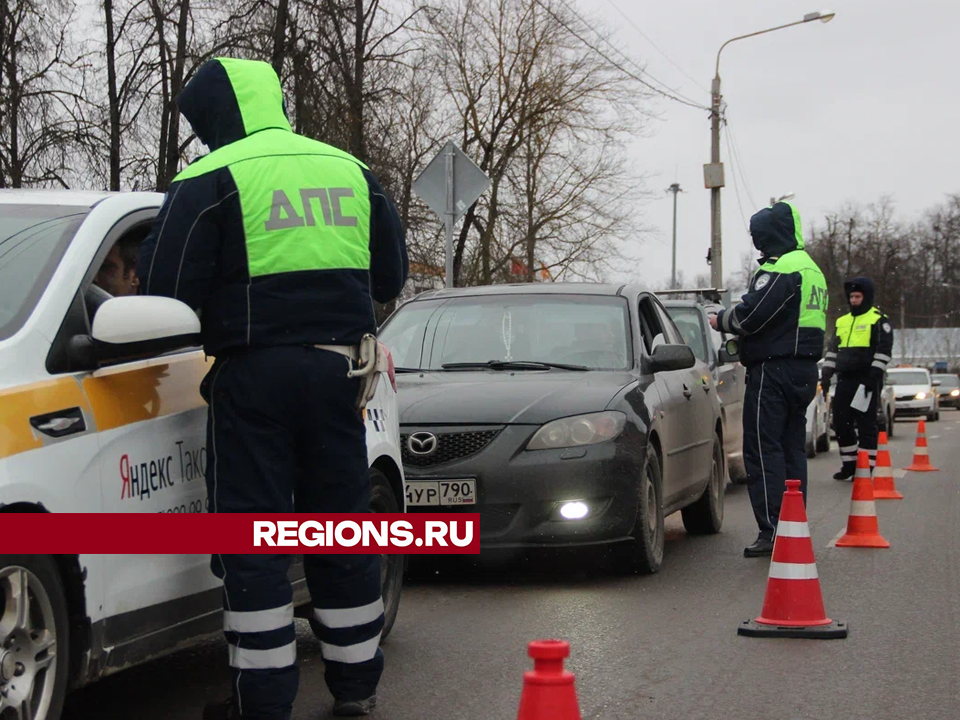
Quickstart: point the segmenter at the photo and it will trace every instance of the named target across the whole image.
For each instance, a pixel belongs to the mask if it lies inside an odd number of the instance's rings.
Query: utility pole
[[[717,54],[715,73],[711,89],[711,162],[704,165],[704,175],[705,187],[711,190],[711,247],[707,259],[711,266],[711,275],[713,286],[719,288],[723,286],[722,264],[720,191],[724,184],[724,170],[719,151],[720,141],[721,102],[719,66],[721,51],[731,42],[818,20],[824,23],[829,22],[836,15],[832,10],[809,12],[801,20],[736,37],[725,42],[720,48]]]
[[[675,182],[665,192],[672,192],[674,196],[673,199],[673,222],[672,245],[672,260],[671,283],[671,289],[677,289],[677,268],[676,264],[677,256],[677,196],[679,192],[683,192],[679,184]]]
[[[721,106],[720,79],[718,69],[712,83],[711,124],[711,163],[704,166],[705,187],[711,190],[711,244],[708,260],[711,267],[711,282],[713,287],[718,288],[723,287],[723,276],[721,238],[721,189],[724,185],[724,168],[720,160],[720,118]],[[719,66],[719,52],[717,63]]]

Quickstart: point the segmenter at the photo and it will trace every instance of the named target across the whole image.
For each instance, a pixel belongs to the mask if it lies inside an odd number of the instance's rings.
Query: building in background
[[[890,366],[905,365],[923,367],[935,372],[960,372],[960,328],[909,328],[905,330],[894,329],[894,337],[893,360]]]

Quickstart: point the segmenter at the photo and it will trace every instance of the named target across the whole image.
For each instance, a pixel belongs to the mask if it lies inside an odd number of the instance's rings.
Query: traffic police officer
[[[851,480],[855,475],[858,452],[862,449],[868,452],[871,470],[875,465],[878,439],[877,410],[886,369],[891,360],[893,344],[893,331],[890,321],[875,305],[875,290],[873,281],[867,277],[855,277],[843,284],[851,311],[836,320],[836,333],[830,344],[825,358],[822,376],[822,386],[827,393],[834,373],[838,376],[837,387],[832,407],[842,463],[841,470],[833,476],[837,480]],[[868,408],[862,411],[851,406],[861,385],[870,396]]]
[[[748,479],[748,488],[759,531],[757,540],[743,551],[746,557],[771,555],[786,479],[798,479],[806,502],[807,470],[805,450],[806,410],[816,393],[818,377],[817,362],[823,355],[826,322],[827,288],[823,273],[804,249],[800,215],[791,203],[780,201],[752,216],[749,226],[754,245],[761,253],[760,265],[740,303],[710,319],[714,327],[741,337],[740,359],[747,371],[743,416],[744,429],[743,450]]]
[[[206,479],[212,513],[294,512],[317,513],[369,513],[371,495],[364,424],[358,405],[364,382],[347,374],[358,365],[358,344],[377,330],[372,299],[384,304],[398,296],[409,272],[404,233],[396,208],[370,169],[349,154],[294,133],[285,115],[279,79],[269,63],[219,57],[204,64],[177,99],[180,111],[210,151],[175,177],[140,255],[144,293],[174,297],[193,307],[201,317],[204,350],[216,359],[200,390],[209,404],[207,442],[211,457]],[[232,675],[232,696],[222,704],[210,703],[203,719],[289,720],[299,681],[288,555],[213,556],[212,571],[223,580],[224,626]],[[384,664],[379,641],[384,622],[379,555],[305,555],[305,574],[321,636],[326,682],[335,700],[335,715],[369,714]]]

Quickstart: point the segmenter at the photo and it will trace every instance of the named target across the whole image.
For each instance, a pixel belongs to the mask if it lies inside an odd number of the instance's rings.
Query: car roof
[[[41,189],[2,189],[0,193],[0,204],[68,205],[92,207],[106,198],[123,194],[116,192],[76,190]]]
[[[550,295],[564,294],[587,295],[618,296],[632,295],[643,291],[640,287],[623,283],[561,282],[552,283],[525,283],[503,284],[457,288],[448,288],[424,291],[410,302],[431,299],[443,299],[472,296],[518,295],[523,294]]]

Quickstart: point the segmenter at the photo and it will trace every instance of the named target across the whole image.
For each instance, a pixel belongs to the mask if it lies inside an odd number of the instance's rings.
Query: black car
[[[399,308],[381,328],[380,338],[391,350],[396,363],[402,448],[408,512],[478,512],[480,548],[558,547],[611,544],[615,563],[623,569],[656,572],[664,555],[664,517],[679,510],[690,533],[719,533],[723,517],[726,472],[719,402],[709,368],[695,356],[656,297],[635,286],[550,283],[440,290],[424,293]]]

